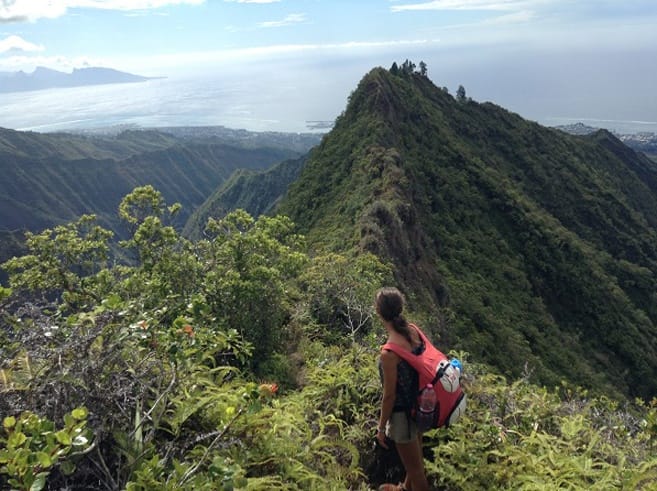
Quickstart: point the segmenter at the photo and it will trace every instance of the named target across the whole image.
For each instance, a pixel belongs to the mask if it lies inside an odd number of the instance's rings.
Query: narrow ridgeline
[[[468,351],[473,358],[491,363],[511,376],[531,371],[540,382],[556,386],[562,380],[609,392],[650,397],[657,395],[657,286],[657,164],[627,147],[606,130],[586,136],[574,136],[530,122],[494,104],[472,101],[460,89],[455,98],[420,73],[400,73],[378,68],[367,74],[350,97],[348,106],[306,164],[276,210],[292,217],[316,249],[371,251],[393,264],[398,283],[404,288],[415,311],[436,313],[427,321],[444,343]]]

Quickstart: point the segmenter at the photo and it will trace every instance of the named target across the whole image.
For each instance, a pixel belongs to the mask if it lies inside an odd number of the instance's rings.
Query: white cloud
[[[498,26],[527,23],[537,19],[537,14],[543,7],[557,5],[563,0],[434,0],[429,2],[390,6],[391,12],[413,11],[443,11],[448,10],[457,11],[476,11],[503,12],[503,14],[494,16],[478,22],[449,26],[450,29],[478,26]]]
[[[390,7],[391,12],[410,11],[437,10],[497,10],[510,11],[525,8],[529,5],[536,3],[543,3],[550,0],[468,0],[436,0],[432,1],[412,4],[396,5]]]
[[[36,2],[29,0],[0,0],[0,22],[19,22],[31,20],[38,18],[54,18],[63,15],[66,11],[66,6],[64,2],[60,1],[40,2]]]
[[[14,56],[0,57],[0,71],[20,71],[31,72],[37,67],[41,66],[61,71],[69,72],[76,68],[99,66],[111,66],[107,61],[86,57],[76,57],[72,58],[61,56],[34,56],[16,55]]]
[[[160,76],[183,71],[189,73],[196,70],[201,72],[220,63],[237,67],[244,63],[265,63],[274,60],[299,59],[306,56],[314,59],[318,56],[330,58],[334,56],[341,57],[360,56],[376,53],[389,53],[402,52],[408,56],[408,50],[433,47],[441,41],[434,39],[421,39],[415,40],[400,39],[388,41],[356,41],[340,43],[294,44],[282,44],[220,50],[214,50],[144,56],[124,54],[114,58],[103,58],[25,55],[20,55],[0,57],[0,71],[33,71],[35,67],[42,66],[61,71],[69,72],[74,68],[93,66],[104,66],[148,76]]]
[[[267,28],[278,27],[282,27],[306,21],[306,15],[302,13],[288,14],[283,20],[277,21],[268,21],[259,23],[257,27]]]
[[[0,40],[0,53],[4,53],[12,51],[27,51],[25,52],[43,51],[45,47],[31,43],[16,35],[12,35]]]
[[[355,41],[339,43],[297,44],[282,44],[221,50],[189,52],[177,54],[163,55],[149,57],[149,63],[164,67],[207,64],[226,62],[236,60],[247,61],[270,60],[274,57],[296,56],[306,53],[321,52],[324,56],[333,53],[359,53],[402,49],[406,50],[411,47],[435,45],[441,41],[434,39],[402,40],[378,41]]]
[[[52,0],[46,1],[24,0],[0,0],[0,23],[34,21],[40,18],[55,18],[66,14],[67,10],[71,8],[91,8],[95,9],[128,11],[157,9],[163,7],[172,5],[189,4],[195,5],[202,4],[206,0]]]
[[[142,10],[138,10],[134,11],[128,11],[124,14],[122,14],[126,17],[141,17],[150,16],[169,17],[171,13],[167,12],[159,12],[153,13],[148,11]]]
[[[156,9],[168,6],[187,4],[194,5],[199,5],[205,2],[205,0],[65,0],[70,7],[81,7],[102,9],[109,10],[145,10]]]
[[[281,1],[279,0],[223,0],[226,2],[246,3],[263,4],[276,3]]]
[[[536,18],[535,12],[523,10],[505,15],[500,16],[480,22],[482,23],[480,24],[487,25],[512,24],[517,23],[523,23],[528,22]]]

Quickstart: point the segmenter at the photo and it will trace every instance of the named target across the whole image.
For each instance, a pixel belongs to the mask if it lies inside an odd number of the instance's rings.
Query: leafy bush
[[[72,474],[75,470],[74,457],[88,453],[90,447],[90,432],[85,429],[86,423],[87,411],[84,407],[75,409],[64,416],[65,427],[57,431],[53,422],[28,411],[16,416],[6,416],[3,421],[4,436],[0,436],[0,443],[3,447],[0,451],[0,472],[9,476],[7,483],[11,486],[21,490],[40,491],[45,485],[47,477],[53,468],[59,465],[65,474]]]
[[[374,256],[325,253],[309,258],[290,221],[282,216],[254,219],[241,211],[209,223],[208,237],[192,244],[166,225],[167,207],[154,189],[142,189],[126,201],[135,235],[123,245],[136,250],[136,262],[109,267],[104,261],[109,235],[86,219],[33,236],[27,256],[6,262],[12,289],[1,289],[0,412],[4,417],[0,443],[0,486],[27,489],[79,487],[138,490],[155,489],[307,489],[364,490],[401,475],[398,458],[371,448],[379,409],[380,388],[377,361],[382,332],[372,322],[372,296],[377,288],[390,280],[390,270]],[[553,390],[531,384],[528,376],[509,382],[481,364],[466,363],[466,390],[470,400],[467,414],[455,427],[425,434],[428,476],[437,488],[453,490],[570,488],[647,489],[656,482],[657,401],[620,404],[607,397],[595,396],[565,384]],[[84,258],[92,259],[79,269],[74,263]]]
[[[605,397],[592,398],[586,391],[569,389],[568,385],[552,390],[530,384],[524,378],[511,383],[478,367],[476,379],[466,387],[470,397],[467,416],[457,426],[442,433],[436,432],[428,435],[435,457],[428,461],[427,468],[436,485],[450,489],[472,490],[485,489],[563,489],[584,490],[593,487],[604,489],[650,489],[650,483],[657,482],[657,461],[652,452],[651,437],[645,418],[654,413],[655,407],[647,411],[639,405],[620,408],[618,404]]]

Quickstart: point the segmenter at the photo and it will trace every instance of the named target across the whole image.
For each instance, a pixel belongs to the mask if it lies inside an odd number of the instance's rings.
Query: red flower
[[[259,386],[259,391],[261,396],[266,397],[271,397],[275,395],[278,390],[278,385],[274,383],[270,384],[264,384],[264,383]]]
[[[194,331],[191,325],[186,325],[182,328],[182,332],[186,334],[190,337],[194,337]]]

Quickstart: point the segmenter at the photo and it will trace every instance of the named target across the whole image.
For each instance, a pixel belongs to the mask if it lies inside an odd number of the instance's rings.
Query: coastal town
[[[615,136],[629,147],[636,151],[642,152],[657,161],[657,133],[653,132],[640,132],[629,134],[623,134],[616,132],[612,132]],[[587,135],[598,131],[600,128],[589,126],[580,122],[572,125],[557,126],[556,128],[565,132],[576,135]]]

